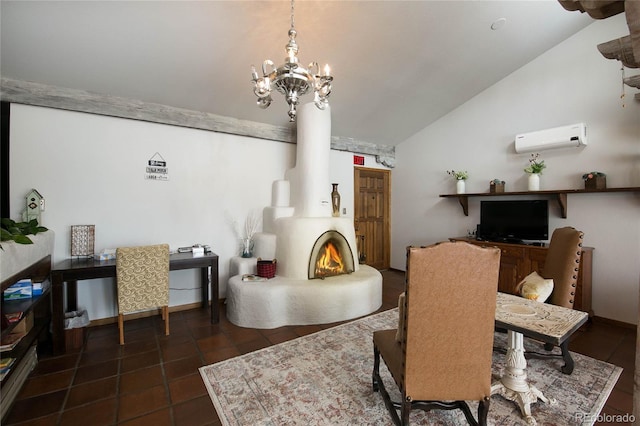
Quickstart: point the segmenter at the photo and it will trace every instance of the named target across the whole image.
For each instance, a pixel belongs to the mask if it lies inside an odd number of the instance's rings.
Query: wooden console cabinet
[[[470,238],[462,237],[449,239],[453,241],[462,241],[481,246],[492,246],[501,249],[501,254],[498,291],[506,293],[515,294],[515,286],[532,271],[542,271],[547,254],[548,246],[537,246],[521,244],[481,241]],[[591,288],[592,284],[592,263],[593,247],[583,247],[582,251],[580,268],[578,276],[574,302],[574,308],[586,312],[593,317]]]

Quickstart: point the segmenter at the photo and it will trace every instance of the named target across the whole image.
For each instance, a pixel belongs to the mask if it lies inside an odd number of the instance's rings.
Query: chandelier
[[[314,92],[314,103],[321,110],[325,109],[328,104],[328,98],[331,92],[331,83],[333,78],[330,74],[329,66],[325,65],[322,76],[317,62],[310,63],[307,69],[299,65],[297,56],[298,46],[295,40],[297,33],[294,27],[294,0],[291,0],[291,27],[288,32],[289,40],[285,48],[287,53],[284,64],[274,69],[274,63],[268,59],[263,62],[262,69],[263,76],[259,77],[256,69],[252,64],[252,81],[254,85],[254,93],[258,97],[257,105],[265,110],[272,102],[271,93],[273,86],[284,95],[289,106],[288,114],[292,123],[296,120],[296,107],[299,102],[299,97],[308,93],[311,88]]]

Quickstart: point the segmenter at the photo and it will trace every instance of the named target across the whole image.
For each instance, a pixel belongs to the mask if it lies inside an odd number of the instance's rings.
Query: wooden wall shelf
[[[640,187],[624,187],[622,188],[610,188],[589,190],[583,189],[546,190],[534,191],[520,191],[510,192],[492,193],[488,192],[482,193],[448,194],[440,194],[440,197],[449,198],[458,198],[459,202],[462,207],[465,216],[468,216],[468,197],[490,197],[526,195],[539,195],[554,198],[558,201],[561,211],[562,218],[567,218],[567,194],[599,193],[620,192],[640,192]]]

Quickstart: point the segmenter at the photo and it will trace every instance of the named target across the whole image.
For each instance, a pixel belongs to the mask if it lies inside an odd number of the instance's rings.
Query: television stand
[[[530,243],[525,243],[524,240],[517,238],[509,237],[489,236],[483,237],[481,236],[476,238],[477,241],[492,242],[500,243],[519,244],[525,244],[534,245]]]
[[[524,241],[520,239],[514,238],[501,238],[495,242],[500,242],[512,244],[524,244]]]
[[[531,242],[527,244],[531,246],[541,247],[545,247],[547,245],[543,242]]]
[[[515,286],[531,272],[542,270],[547,256],[548,246],[542,246],[504,242],[481,241],[467,237],[450,238],[451,241],[462,241],[481,246],[497,247],[501,250],[500,269],[498,287],[498,291],[516,295]],[[593,316],[591,304],[592,298],[591,292],[593,247],[582,247],[580,269],[578,275],[574,301],[574,309],[583,311]]]

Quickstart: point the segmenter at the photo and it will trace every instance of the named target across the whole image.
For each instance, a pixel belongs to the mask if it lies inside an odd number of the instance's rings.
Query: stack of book
[[[12,313],[8,313],[4,315],[7,320],[8,323],[15,323],[19,322],[22,318],[23,316],[23,312],[16,312]]]
[[[242,277],[242,281],[253,281],[251,282],[260,281],[267,281],[267,278],[252,274],[244,274]]]
[[[0,381],[2,381],[6,375],[10,370],[15,361],[15,358],[4,358],[0,359]]]
[[[15,300],[28,299],[32,298],[32,279],[23,279],[4,290],[3,295],[3,300]]]
[[[22,332],[20,333],[10,333],[2,337],[0,344],[0,352],[10,351],[14,349],[15,347],[26,334]]]
[[[23,312],[15,312],[13,313],[8,313],[4,314],[7,325],[14,324],[15,325],[11,332],[1,337],[0,342],[0,352],[11,351],[30,330],[32,323],[32,317],[27,316],[26,320],[21,323],[24,317]]]

